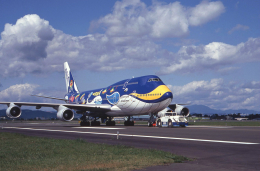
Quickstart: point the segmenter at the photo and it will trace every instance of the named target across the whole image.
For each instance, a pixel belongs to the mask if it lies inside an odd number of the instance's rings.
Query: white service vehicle
[[[159,127],[184,127],[188,126],[188,122],[186,118],[189,114],[189,109],[185,107],[180,105],[176,105],[176,106],[170,108],[175,110],[174,111],[174,112],[171,110],[164,110],[158,113],[156,120],[156,125]]]

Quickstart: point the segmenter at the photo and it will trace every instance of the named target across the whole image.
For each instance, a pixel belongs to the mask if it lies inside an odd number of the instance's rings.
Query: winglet
[[[67,62],[65,62],[64,65],[65,78],[66,86],[67,93],[79,93],[77,86],[76,87],[76,82],[74,80],[72,75],[70,71],[70,68]]]

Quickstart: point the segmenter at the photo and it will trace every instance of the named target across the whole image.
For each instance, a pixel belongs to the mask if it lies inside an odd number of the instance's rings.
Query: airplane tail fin
[[[64,65],[65,78],[66,86],[67,93],[79,93],[78,89],[76,85],[76,83],[73,78],[72,74],[70,70],[70,68],[67,62],[65,62]]]

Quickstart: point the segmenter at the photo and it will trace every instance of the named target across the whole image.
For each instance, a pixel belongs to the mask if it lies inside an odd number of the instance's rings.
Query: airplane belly
[[[141,112],[142,114],[149,113],[149,111],[151,108],[153,104],[154,103],[145,103],[145,104]]]
[[[162,110],[168,107],[171,102],[172,99],[168,98],[170,99],[167,99],[159,103],[159,107],[158,105],[157,109],[155,109],[155,113],[157,113]]]
[[[138,102],[133,111],[133,113],[137,114],[141,114],[144,107],[146,103],[136,99],[137,103]]]
[[[155,111],[157,111],[157,110],[160,105],[160,103],[153,103],[149,111],[149,112],[156,113]]]
[[[132,96],[129,101],[122,107],[124,108],[121,108],[122,110],[123,111],[130,114],[136,114],[134,111],[139,102],[140,101],[134,98]]]

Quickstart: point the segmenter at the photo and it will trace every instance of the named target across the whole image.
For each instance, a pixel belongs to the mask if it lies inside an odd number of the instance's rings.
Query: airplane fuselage
[[[164,84],[158,76],[152,75],[147,76],[139,77],[121,81],[111,85],[105,88],[98,89],[77,93],[72,91],[68,93],[64,98],[68,100],[67,103],[74,104],[107,104],[111,105],[111,110],[105,113],[109,116],[134,115],[140,115],[152,113],[156,113],[166,108],[171,102],[173,97],[172,93],[168,87]],[[73,89],[73,82],[71,82],[69,86]]]

